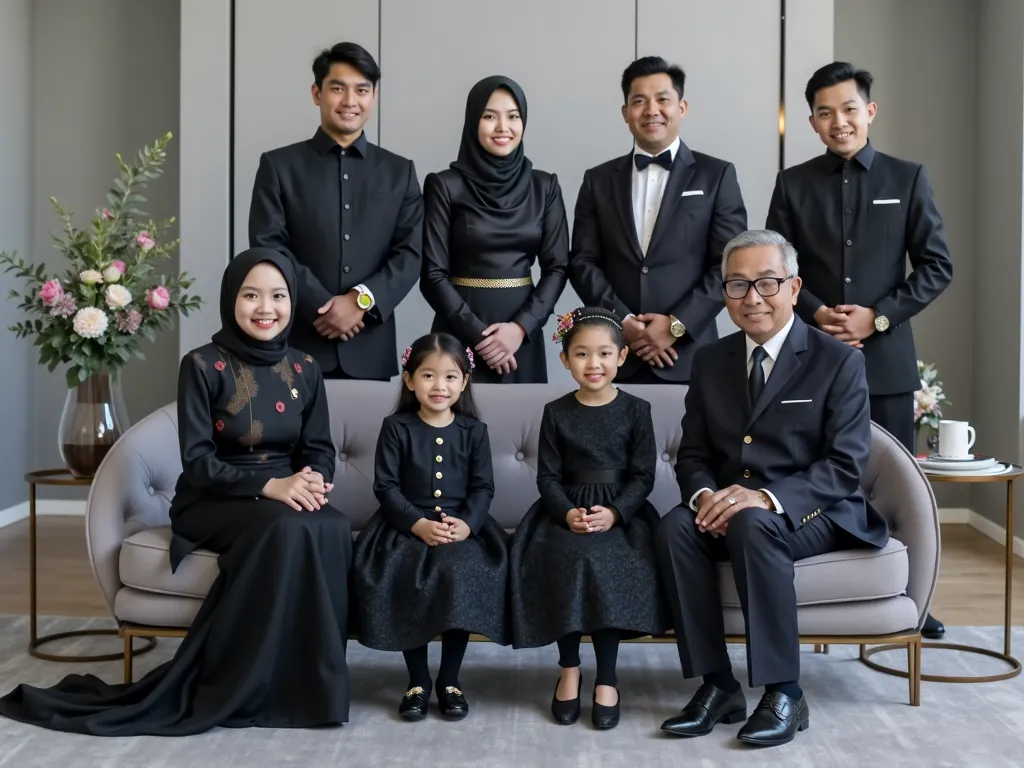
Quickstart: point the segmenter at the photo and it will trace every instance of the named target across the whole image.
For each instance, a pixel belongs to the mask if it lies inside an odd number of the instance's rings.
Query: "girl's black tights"
[[[596,659],[597,671],[595,685],[617,686],[616,668],[620,634],[619,629],[609,628],[590,633]],[[559,651],[559,666],[563,668],[571,668],[581,666],[579,651],[581,642],[582,633],[576,632],[564,636],[558,639],[557,643]]]
[[[458,677],[469,639],[469,632],[461,630],[447,630],[442,635],[442,648],[441,661],[437,679],[437,686],[440,691],[449,686],[460,687]],[[428,646],[424,645],[403,652],[409,675],[409,689],[419,686],[428,691],[431,686],[428,662]]]

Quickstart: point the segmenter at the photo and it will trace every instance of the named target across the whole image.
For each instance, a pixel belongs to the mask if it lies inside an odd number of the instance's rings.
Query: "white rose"
[[[89,269],[91,270],[86,270],[80,273],[79,277],[82,282],[88,285],[92,285],[103,281],[103,275],[98,271]]]
[[[129,290],[121,285],[111,285],[106,288],[105,295],[107,305],[115,309],[122,309],[132,302],[132,296]]]
[[[120,281],[122,274],[115,266],[111,266],[102,271],[102,279],[109,283],[116,283]]]
[[[86,307],[79,310],[75,315],[73,321],[73,330],[80,336],[84,338],[96,338],[100,336],[107,330],[108,324],[108,318],[105,312],[98,308],[92,307]]]
[[[936,405],[936,398],[933,392],[929,388],[925,388],[917,393],[917,406],[924,412],[929,412]]]

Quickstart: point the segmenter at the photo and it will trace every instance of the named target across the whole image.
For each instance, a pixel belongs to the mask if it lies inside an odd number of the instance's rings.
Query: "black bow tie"
[[[643,154],[634,154],[634,159],[635,165],[638,171],[644,171],[650,164],[655,163],[662,166],[666,170],[670,170],[672,163],[671,150],[666,150],[655,157]]]

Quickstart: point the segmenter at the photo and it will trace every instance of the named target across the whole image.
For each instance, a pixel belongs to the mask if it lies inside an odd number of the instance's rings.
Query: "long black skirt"
[[[352,574],[358,641],[364,646],[383,651],[405,651],[425,645],[445,631],[455,629],[482,635],[499,644],[508,645],[507,598],[508,568],[508,534],[490,517],[478,534],[459,542],[430,546],[414,535],[399,531],[378,512],[360,533],[355,544]]]
[[[175,534],[173,560],[179,560],[187,550],[201,546],[218,552],[219,574],[175,656],[134,683],[109,685],[93,675],[70,674],[52,688],[42,689],[22,684],[0,700],[0,715],[55,730],[106,736],[160,735],[181,736],[204,732],[214,727],[312,727],[345,723],[349,717],[349,680],[346,659],[348,624],[348,575],[352,551],[351,526],[344,514],[329,506],[315,512],[297,512],[282,503],[266,499],[203,501],[177,513],[172,524]]]
[[[517,369],[505,375],[501,375],[487,366],[480,356],[476,354],[476,365],[472,375],[474,383],[499,383],[506,384],[529,383],[547,383],[546,348],[543,327],[525,339],[515,354]],[[486,325],[503,322],[510,322],[529,298],[534,286],[525,286],[510,288],[479,288],[454,285],[456,291],[465,299],[475,316]],[[444,316],[436,314],[430,331],[450,333],[471,349],[478,341],[462,338]]]
[[[578,632],[588,634],[601,629],[618,628],[624,638],[662,634],[670,627],[670,621],[659,580],[654,542],[659,520],[658,512],[648,503],[634,514],[627,524],[620,523],[601,533],[583,535],[572,532],[565,523],[556,521],[539,499],[525,516],[513,535],[510,554],[510,601],[514,648],[542,647],[569,633]],[[607,505],[609,494],[599,493],[601,485],[567,489],[580,507]]]

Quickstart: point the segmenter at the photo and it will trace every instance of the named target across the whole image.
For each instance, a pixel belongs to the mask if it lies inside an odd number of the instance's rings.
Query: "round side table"
[[[922,681],[949,683],[975,683],[1000,681],[1019,676],[1022,668],[1021,662],[1011,655],[1012,607],[1012,580],[1014,556],[1013,548],[1014,534],[1014,481],[1024,474],[1024,468],[1011,463],[1009,471],[994,475],[958,475],[926,474],[931,482],[967,483],[1006,483],[1005,532],[1004,643],[1003,653],[976,646],[939,642],[922,642],[920,647],[928,649],[944,649],[972,653],[998,659],[1006,663],[1010,668],[1001,673],[981,676],[952,676],[921,674]],[[874,670],[904,678],[909,677],[907,672],[882,665],[868,658],[877,653],[898,649],[905,650],[905,645],[883,645],[868,649],[861,645],[860,661]]]
[[[61,632],[39,637],[37,629],[37,519],[36,503],[37,499],[37,485],[56,486],[91,486],[92,479],[86,478],[78,478],[65,469],[50,469],[30,472],[24,476],[29,486],[29,545],[30,567],[30,641],[28,651],[34,657],[50,661],[77,662],[91,662],[120,660],[124,658],[124,652],[83,656],[48,653],[37,650],[40,646],[61,639],[83,636],[119,636],[119,630],[96,628]],[[132,656],[138,656],[155,648],[155,639],[149,638],[147,643],[132,651]]]

